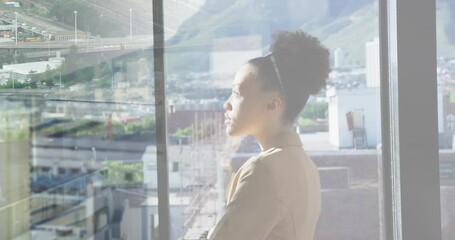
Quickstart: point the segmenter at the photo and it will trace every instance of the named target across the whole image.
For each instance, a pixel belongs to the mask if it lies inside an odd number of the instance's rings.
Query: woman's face
[[[259,81],[256,76],[257,76],[255,68],[248,64],[244,64],[236,74],[233,84],[232,93],[228,100],[224,103],[226,131],[229,136],[255,135],[258,131],[262,131],[267,125],[267,103],[269,95],[268,93],[263,91]]]

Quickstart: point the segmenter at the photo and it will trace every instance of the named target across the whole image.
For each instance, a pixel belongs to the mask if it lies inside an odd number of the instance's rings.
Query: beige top
[[[313,240],[314,233],[321,206],[320,179],[319,174],[314,164],[305,153],[298,135],[294,133],[284,135],[276,141],[275,147],[262,152],[258,155],[249,159],[239,170],[235,176],[229,194],[225,214],[209,235],[209,240]]]

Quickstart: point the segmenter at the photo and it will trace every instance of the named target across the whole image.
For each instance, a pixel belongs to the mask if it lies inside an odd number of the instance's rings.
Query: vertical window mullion
[[[393,235],[393,239],[416,240],[441,239],[440,188],[439,179],[438,140],[436,63],[436,19],[435,0],[387,0],[388,38],[381,41],[388,41],[388,47],[386,67],[382,68],[383,73],[387,70],[388,77],[383,75],[382,83],[386,84],[382,97],[388,97],[382,101],[389,103],[390,107],[383,107],[382,111],[389,111],[384,115],[383,122],[384,131],[390,131],[384,138],[389,137],[384,142],[387,154],[392,162],[385,162],[385,177],[392,177],[385,180],[385,208],[387,220],[393,219],[393,230],[387,230],[387,240]],[[382,49],[383,56],[387,49]],[[388,187],[392,192],[387,191]]]
[[[170,240],[170,216],[169,193],[168,166],[167,141],[166,106],[164,56],[164,15],[163,0],[153,0],[153,49],[154,59],[155,101],[156,131],[157,174],[158,192],[158,199],[159,239],[162,240]]]
[[[380,230],[381,234],[381,239],[388,240],[395,239],[394,228],[396,225],[394,222],[394,208],[396,205],[393,200],[395,199],[393,188],[394,182],[392,177],[393,175],[392,156],[391,135],[391,106],[393,106],[390,100],[389,89],[390,89],[389,70],[389,30],[388,25],[389,21],[388,14],[388,0],[378,0],[379,13],[380,55],[380,73],[381,81],[380,85],[381,113],[382,118],[381,122],[382,146],[382,160],[380,168],[380,172],[383,175],[379,175],[380,179],[382,194],[383,194],[380,203],[380,221],[382,225]]]

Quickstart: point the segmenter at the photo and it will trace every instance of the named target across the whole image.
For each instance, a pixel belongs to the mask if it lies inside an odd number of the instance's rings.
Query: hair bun
[[[317,94],[326,84],[326,80],[330,72],[329,57],[329,50],[321,44],[318,39],[300,30],[294,32],[284,31],[280,31],[273,36],[273,42],[270,49],[272,51],[283,79],[284,84],[287,91],[304,91],[309,94]]]

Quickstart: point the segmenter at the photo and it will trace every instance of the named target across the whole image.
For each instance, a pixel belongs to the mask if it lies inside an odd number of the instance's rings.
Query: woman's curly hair
[[[271,54],[263,57],[252,59],[248,63],[253,65],[256,69],[262,84],[264,90],[280,90],[281,88],[278,78],[278,75],[270,59],[273,54],[276,64],[283,84],[283,94],[286,104],[284,119],[293,123],[307,102],[309,95],[318,93],[326,84],[326,80],[330,72],[329,53],[328,49],[322,45],[318,39],[300,30],[294,32],[286,31],[281,31],[275,34],[270,48]]]

